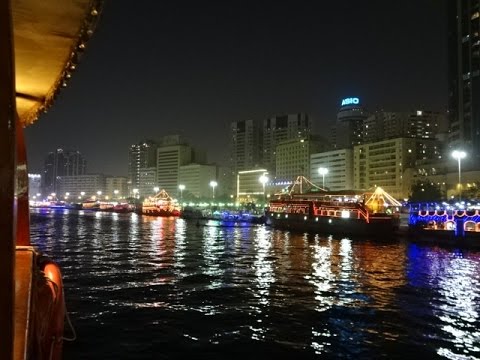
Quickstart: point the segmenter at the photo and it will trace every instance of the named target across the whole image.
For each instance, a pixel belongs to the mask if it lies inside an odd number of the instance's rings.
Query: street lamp
[[[159,187],[157,186],[153,188],[154,192],[156,193],[154,194],[158,193],[159,189]]]
[[[114,190],[115,197],[118,199],[119,190]]]
[[[180,191],[180,198],[183,199],[183,190],[185,189],[185,185],[181,184],[178,186],[178,187]]]
[[[268,177],[264,174],[262,175],[261,175],[259,179],[260,183],[262,183],[263,189],[263,193],[264,201],[266,200],[265,191],[265,185],[268,181]]]
[[[319,174],[322,175],[322,188],[325,188],[325,175],[328,174],[328,169],[324,167],[320,167],[318,170]]]
[[[135,188],[132,190],[132,191],[134,195],[135,198],[138,198],[139,189]]]
[[[459,202],[461,199],[461,160],[466,157],[466,152],[464,151],[458,150],[454,150],[452,153],[452,157],[458,160],[458,180],[459,198]]]
[[[101,200],[102,191],[97,191],[98,199],[99,200]]]
[[[210,185],[212,188],[212,197],[214,200],[215,196],[215,187],[219,184],[215,181],[211,181],[210,184]]]

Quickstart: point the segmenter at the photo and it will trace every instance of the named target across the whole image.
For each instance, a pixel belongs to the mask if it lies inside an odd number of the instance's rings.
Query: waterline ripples
[[[35,211],[31,213],[31,234],[36,247],[60,263],[63,271],[67,306],[79,338],[74,343],[64,343],[65,359],[174,359],[192,356],[196,358],[251,357],[289,355],[307,359],[317,357],[354,359],[424,357],[429,358],[474,359],[480,357],[480,253],[416,245],[403,241],[390,242],[344,239],[292,233],[256,226],[246,228],[203,226],[180,219],[85,211]]]

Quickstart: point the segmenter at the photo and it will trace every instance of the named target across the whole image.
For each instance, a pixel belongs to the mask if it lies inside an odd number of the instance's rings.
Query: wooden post
[[[15,141],[16,137],[16,115],[14,61],[13,38],[11,0],[0,1],[0,82],[1,86],[0,95],[0,232],[0,287],[1,291],[0,302],[0,359],[13,359],[14,333],[14,308],[15,286],[14,272],[15,268],[15,242],[16,220],[14,203],[16,147]]]

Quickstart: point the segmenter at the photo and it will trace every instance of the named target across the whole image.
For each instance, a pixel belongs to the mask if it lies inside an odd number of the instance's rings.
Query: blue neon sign
[[[355,97],[351,97],[353,98],[346,98],[342,100],[341,105],[343,106],[350,105],[355,104],[353,105],[359,104],[359,98]]]

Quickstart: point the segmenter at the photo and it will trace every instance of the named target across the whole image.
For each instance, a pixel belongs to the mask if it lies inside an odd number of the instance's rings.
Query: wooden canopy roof
[[[101,8],[103,0],[11,0],[13,21],[16,93],[16,102],[17,112],[21,122],[24,126],[30,124],[36,120],[40,114],[50,106],[59,90],[67,85],[68,80],[75,69],[88,40],[93,33]]]

